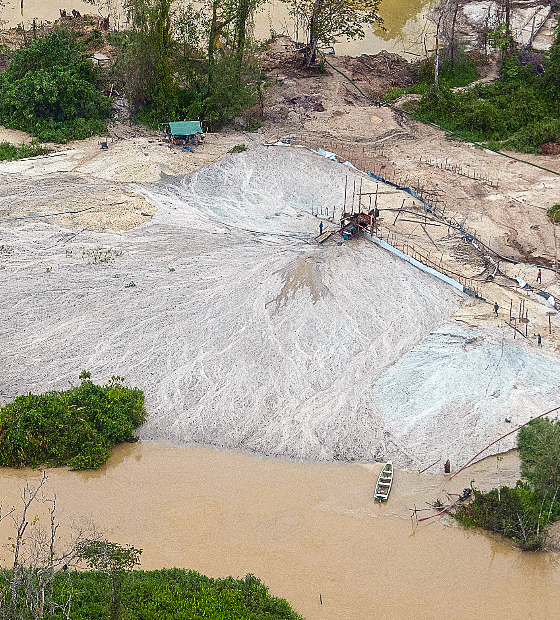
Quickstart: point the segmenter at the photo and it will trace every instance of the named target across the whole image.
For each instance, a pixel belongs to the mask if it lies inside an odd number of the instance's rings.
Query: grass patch
[[[247,148],[245,144],[239,144],[230,149],[229,153],[239,153],[243,152],[247,150]]]
[[[96,469],[108,459],[111,449],[115,444],[135,440],[134,431],[144,420],[144,394],[140,389],[124,387],[121,383],[122,377],[115,377],[105,386],[96,385],[91,382],[89,373],[84,371],[80,376],[82,384],[66,391],[20,396],[0,409],[0,465],[9,467],[70,466],[73,470]]]
[[[439,84],[447,88],[464,87],[479,79],[480,75],[476,61],[469,55],[464,53],[460,53],[459,58],[452,63],[449,59],[442,62],[438,76]],[[406,94],[416,94],[423,95],[433,88],[435,81],[435,69],[433,59],[430,59],[422,64],[419,70],[416,83],[409,87],[394,87],[389,89],[383,96],[382,100],[386,102],[390,103]]]
[[[53,151],[40,145],[35,140],[29,144],[22,144],[18,146],[12,144],[6,141],[0,142],[0,161],[12,161],[29,157],[34,157],[40,155],[45,155]]]

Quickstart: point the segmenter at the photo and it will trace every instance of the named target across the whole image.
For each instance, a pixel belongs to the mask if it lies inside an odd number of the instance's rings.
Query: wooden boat
[[[374,498],[381,502],[387,500],[391,489],[393,478],[393,466],[392,461],[388,461],[383,468],[379,475],[374,495]]]

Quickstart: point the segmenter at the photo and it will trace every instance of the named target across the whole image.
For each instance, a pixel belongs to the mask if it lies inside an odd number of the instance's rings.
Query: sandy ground
[[[408,195],[294,145],[324,146],[360,168],[417,189],[435,205],[438,213],[508,258],[543,265],[543,281],[537,287],[560,298],[553,269],[555,236],[544,212],[559,196],[559,176],[519,161],[446,139],[443,134],[388,108],[370,105],[340,73],[306,74],[296,64],[297,54],[286,39],[276,39],[267,65],[273,85],[267,90],[263,128],[256,133],[230,132],[207,135],[191,154],[169,148],[161,134],[143,131],[133,138],[134,126],[115,126],[108,151],[101,151],[98,138],[68,145],[51,156],[0,164],[0,277],[4,281],[1,397],[6,401],[25,391],[63,388],[86,367],[101,381],[116,373],[147,391],[148,418],[142,437],[233,448],[299,459],[372,461],[389,457],[418,469],[449,458],[455,467],[511,427],[558,404],[559,316],[545,298],[519,288],[515,275],[536,286],[536,268],[496,258],[441,222],[424,222],[422,204]],[[345,205],[360,205],[365,208],[376,191],[381,214],[379,232],[398,246],[406,244],[470,283],[482,299],[473,300],[364,241],[315,245],[319,210],[327,227],[333,227]],[[355,59],[333,58],[331,62],[354,78],[365,93],[407,81],[407,69],[397,57],[385,54]],[[559,157],[523,156],[526,160],[560,173]],[[291,146],[261,146],[279,138],[291,138]],[[247,153],[227,155],[236,144],[246,144]],[[395,209],[404,206],[410,213],[395,220]],[[505,450],[515,445],[513,437],[494,449]],[[542,349],[535,346],[538,333],[544,337]],[[517,323],[519,334],[505,323]]]

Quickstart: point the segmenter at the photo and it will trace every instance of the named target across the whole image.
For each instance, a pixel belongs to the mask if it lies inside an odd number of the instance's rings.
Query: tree
[[[560,95],[560,14],[557,19],[557,23],[555,27],[555,39],[551,47],[545,57],[545,75],[544,73],[545,82],[556,96]]]
[[[91,569],[106,573],[109,577],[111,592],[111,599],[110,612],[111,620],[118,620],[122,617],[121,608],[121,588],[125,572],[131,570],[140,563],[139,558],[143,550],[128,546],[124,547],[106,540],[85,540],[77,546],[77,557]]]
[[[14,508],[0,517],[1,522],[8,514],[12,517],[15,535],[9,538],[11,552],[13,557],[11,569],[0,569],[0,591],[3,603],[0,607],[0,617],[4,620],[20,620],[50,618],[56,613],[61,613],[63,617],[69,618],[71,599],[68,595],[62,604],[53,599],[53,587],[56,576],[71,567],[76,566],[77,552],[83,540],[97,536],[93,527],[88,525],[80,527],[74,523],[71,528],[70,539],[62,543],[58,534],[59,526],[56,501],[56,495],[48,496],[43,493],[48,476],[44,473],[36,488],[26,484],[22,492],[22,508],[20,512]],[[44,518],[49,522],[46,526],[41,525]],[[40,513],[30,517],[37,509]]]
[[[284,0],[290,7],[290,14],[298,25],[302,25],[307,34],[307,46],[305,63],[308,67],[316,60],[316,51],[319,46],[332,46],[341,36],[349,39],[365,37],[364,27],[367,23],[381,25],[383,20],[379,15],[378,11],[381,0]]]
[[[526,426],[520,429],[518,437],[518,445],[521,462],[521,476],[530,483],[533,488],[548,492],[556,493],[560,486],[560,420],[553,421],[547,418],[540,418],[532,421]]]
[[[0,75],[0,122],[6,126],[28,132],[44,141],[63,142],[73,139],[84,139],[94,134],[106,131],[106,119],[110,114],[109,100],[98,90],[99,73],[87,56],[83,54],[74,34],[60,28],[15,51],[10,61],[8,69]]]

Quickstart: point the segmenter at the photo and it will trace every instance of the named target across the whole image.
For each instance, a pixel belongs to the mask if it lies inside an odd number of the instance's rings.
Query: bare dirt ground
[[[207,135],[192,153],[169,147],[161,133],[147,131],[122,120],[113,125],[106,152],[96,138],[63,146],[50,156],[0,164],[0,245],[7,248],[21,241],[21,251],[1,257],[3,275],[22,278],[9,286],[16,305],[23,287],[39,296],[43,279],[54,272],[54,296],[44,308],[37,300],[3,330],[7,341],[12,341],[14,367],[2,390],[4,399],[43,385],[47,372],[52,388],[76,376],[74,364],[126,366],[139,383],[158,375],[147,394],[158,414],[149,418],[143,437],[196,442],[301,458],[352,459],[393,457],[403,464],[429,465],[434,455],[452,457],[454,467],[512,426],[504,423],[504,413],[513,411],[514,425],[554,405],[560,329],[557,313],[545,298],[519,286],[516,276],[559,300],[560,294],[554,271],[554,233],[545,211],[559,199],[559,156],[522,156],[547,170],[447,139],[441,130],[416,123],[400,111],[379,106],[359,93],[347,78],[328,66],[325,74],[302,70],[298,51],[288,39],[277,36],[262,63],[271,82],[263,108],[264,126],[257,132],[226,131]],[[376,192],[381,215],[377,232],[398,246],[411,246],[441,268],[469,281],[480,299],[463,296],[459,302],[428,277],[381,258],[382,253],[348,243],[347,249],[332,242],[308,251],[319,221],[309,215],[321,206],[326,227],[334,227],[344,204],[358,206],[361,186],[363,209]],[[383,53],[376,57],[328,58],[334,67],[348,75],[365,94],[408,83],[410,70],[400,58]],[[418,190],[468,235],[438,221],[428,221],[420,202],[402,191],[297,149],[296,144],[333,151],[360,169]],[[75,256],[92,257],[99,248],[117,246],[129,254],[113,276],[118,290],[110,294],[104,265],[85,267]],[[83,310],[79,301],[68,299],[65,323],[51,328],[48,316],[58,316],[56,291],[80,290],[97,301]],[[62,360],[41,345],[73,326],[81,331]],[[362,410],[390,430],[361,445]],[[222,380],[244,358],[252,378],[231,377],[228,390]],[[363,351],[379,351],[379,345],[389,352],[372,372]],[[210,285],[220,292],[220,317],[205,316],[214,299]],[[278,391],[272,367],[292,369],[281,379],[293,384]],[[375,286],[391,286],[391,304],[385,308]],[[258,426],[262,411],[280,415],[273,425]],[[227,411],[227,420],[204,422],[209,411]],[[247,156],[226,157],[237,144],[247,145]],[[277,304],[255,319],[251,313],[272,299]],[[442,317],[447,312],[465,328],[447,327]],[[1,136],[18,143],[26,137],[4,129]],[[542,283],[536,283],[537,267],[511,261],[542,264]],[[425,400],[433,400],[434,419],[426,418]],[[377,261],[380,269],[377,279],[364,269]],[[43,325],[44,337],[34,340],[32,325]],[[279,139],[290,139],[291,146],[265,148]],[[161,325],[153,315],[153,303],[166,318]],[[267,247],[263,255],[252,252],[254,242]],[[237,324],[244,338],[223,327]],[[477,240],[482,241],[510,261],[489,252]],[[239,246],[232,256],[226,234]],[[239,412],[251,410],[253,418],[241,420]],[[36,363],[27,373],[26,352]],[[329,307],[344,311],[334,321]],[[232,366],[223,367],[224,355],[232,357]],[[431,291],[419,304],[422,286]],[[183,274],[175,285],[170,280],[175,272]],[[287,421],[281,417],[294,408],[294,417]],[[460,401],[448,402],[450,388]],[[543,336],[543,348],[537,348],[537,333]],[[402,206],[410,213],[394,217]],[[112,338],[99,340],[109,328]],[[400,390],[403,379],[412,391]]]

